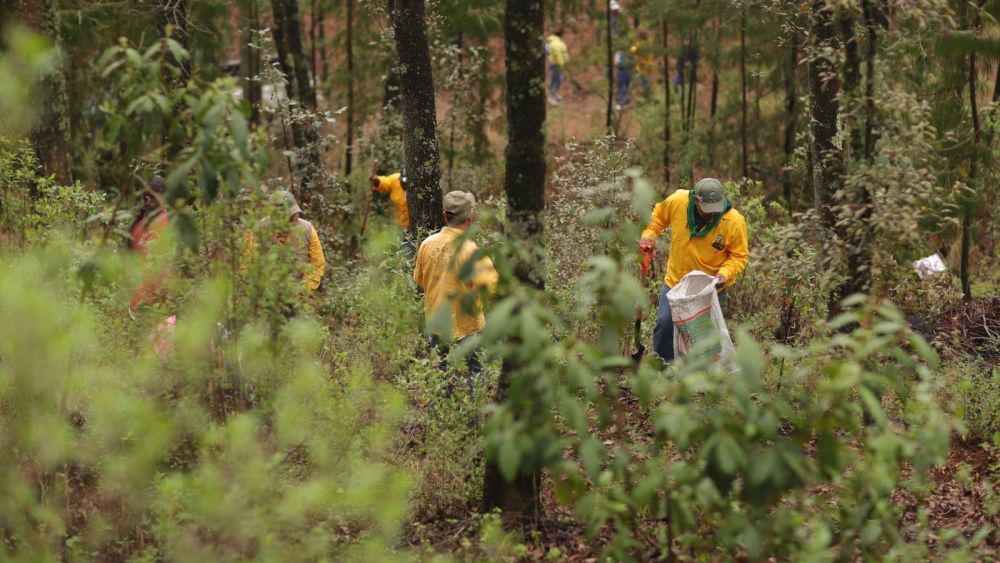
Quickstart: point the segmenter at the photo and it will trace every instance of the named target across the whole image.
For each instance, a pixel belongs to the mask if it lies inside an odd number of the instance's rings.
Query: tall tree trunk
[[[823,228],[830,237],[836,236],[835,196],[843,188],[844,158],[842,151],[835,143],[838,126],[839,107],[838,98],[839,90],[837,65],[831,54],[839,51],[833,11],[826,0],[813,0],[811,7],[812,46],[809,65],[810,103],[812,142],[811,150],[812,156],[813,185],[815,205]],[[835,295],[831,294],[830,315],[836,314],[838,307]]]
[[[455,136],[457,121],[455,102],[456,98],[453,97],[449,120],[449,138],[447,154],[447,185],[449,190],[453,189],[453,178],[454,160],[456,151],[455,146]],[[458,51],[457,60],[457,68],[458,84],[462,85],[464,80],[463,65],[463,54],[464,50],[463,37],[463,33],[459,32],[456,39]]]
[[[274,23],[273,34],[280,68],[286,79],[288,100],[294,100],[300,109],[313,110],[314,93],[309,78],[308,64],[304,49],[297,0],[271,0]],[[320,188],[321,165],[317,145],[317,134],[306,116],[298,115],[300,111],[293,111],[291,118],[291,127],[294,145],[298,151],[296,167],[293,173],[297,173],[300,193],[309,193]]]
[[[42,79],[37,86],[38,103],[36,105],[39,109],[35,125],[30,134],[32,145],[45,174],[53,174],[59,184],[67,184],[71,182],[71,158],[72,154],[69,137],[69,119],[65,72],[63,66],[62,53],[56,68]],[[14,4],[14,16],[32,30],[49,38],[58,50],[62,47],[58,0],[23,0]]]
[[[507,0],[505,19],[505,50],[507,66],[507,99],[508,143],[506,148],[505,187],[510,236],[525,243],[530,250],[515,263],[515,273],[521,281],[538,289],[544,289],[544,265],[541,258],[546,167],[545,162],[544,122],[545,118],[544,57],[538,46],[543,39],[544,14],[542,0]],[[496,459],[488,459],[486,466],[483,495],[485,509],[501,508],[506,514],[528,519],[539,515],[541,505],[538,495],[540,488],[540,468],[524,467],[510,484],[501,477]],[[497,402],[506,401],[511,385],[511,378],[519,367],[508,360],[503,365],[496,394]]]
[[[261,70],[261,61],[260,50],[258,46],[258,33],[261,27],[259,18],[257,0],[244,0],[240,6],[243,18],[243,24],[241,28],[241,79],[243,95],[243,99],[247,101],[250,109],[249,122],[255,126],[260,123],[260,107],[262,96],[262,89],[259,77]]]
[[[978,87],[977,80],[977,57],[974,49],[968,56],[968,84],[970,111],[973,128],[973,150],[970,158],[969,177],[969,183],[974,188],[978,178],[979,145],[981,140],[981,126],[979,116],[977,94]],[[972,222],[975,207],[972,203],[967,201],[963,206],[963,214],[961,240],[960,276],[964,301],[972,300],[970,265]],[[979,10],[984,0],[980,0],[974,8],[971,29],[974,32],[978,30],[980,22]]]
[[[715,119],[717,112],[720,83],[719,75],[721,64],[721,37],[722,17],[721,12],[716,19],[712,61],[711,60],[712,73],[710,99],[710,115],[707,146],[708,160],[709,167],[713,167],[715,163],[716,123]]]
[[[741,123],[742,175],[745,179],[749,177],[748,153],[747,108],[747,85],[746,62],[746,6],[745,1],[741,3],[740,26],[740,63],[741,85]]]
[[[606,5],[606,59],[608,88],[607,92],[608,96],[606,111],[606,129],[609,136],[612,132],[613,120],[614,88],[615,84],[614,67],[612,37],[612,23],[611,0],[607,0]]]
[[[799,36],[797,32],[793,31],[790,40],[789,57],[785,72],[785,120],[784,143],[784,161],[785,169],[782,176],[784,197],[790,213],[793,209],[792,189],[793,185],[790,173],[787,168],[791,162],[795,141],[797,105],[797,75]]]
[[[670,153],[671,143],[671,109],[670,111],[672,85],[671,81],[669,59],[669,31],[666,16],[663,16],[661,20],[661,33],[662,55],[663,72],[665,92],[664,117],[664,146],[662,158],[662,162],[665,186],[669,187],[671,183]]]
[[[993,103],[1000,101],[1000,62],[998,62],[996,72],[994,88],[992,98]]]
[[[320,67],[319,71],[321,76],[315,76],[317,84],[322,82],[324,85],[324,90],[327,91],[326,86],[326,82],[329,77],[325,25],[325,0],[319,0],[317,19],[318,19],[318,39],[320,44],[319,49]]]
[[[353,23],[354,0],[345,0],[346,8],[346,45],[347,81],[346,139],[345,156],[345,177],[350,175],[352,170],[355,102],[354,91]]]
[[[843,229],[845,233],[845,250],[847,254],[847,276],[836,290],[836,297],[838,301],[857,293],[867,293],[870,287],[872,251],[869,225],[872,213],[871,195],[866,182],[860,181],[850,190],[848,203],[854,211],[853,220]],[[841,98],[856,107],[863,101],[859,94],[861,80],[861,58],[858,46],[858,38],[855,28],[856,20],[853,13],[849,12],[841,18],[843,44],[845,49],[844,86],[846,95]],[[874,95],[874,63],[877,37],[869,33],[867,49],[865,55],[868,69],[864,100],[865,120],[855,119],[849,120],[851,157],[857,161],[866,155],[866,129],[873,116],[868,115],[869,97]],[[873,19],[869,22],[870,0],[862,0],[862,13],[866,30],[870,31],[876,25]]]
[[[426,17],[424,0],[397,0],[393,21],[400,78],[400,87],[403,115],[403,141],[406,167],[408,172],[407,200],[410,218],[410,232],[416,238],[443,225],[442,197],[440,185],[440,169],[434,88],[429,49],[426,34]]]
[[[318,0],[311,0],[310,13],[309,38],[310,50],[309,64],[311,73],[315,85],[319,85],[318,74],[319,65],[317,44],[318,42],[318,28],[317,24],[318,20]],[[314,107],[318,106],[316,89],[314,86],[313,93],[312,103]]]
[[[697,88],[697,73],[700,52],[696,34],[692,31],[691,47],[692,56],[688,88],[685,115],[686,130],[691,131],[694,127],[694,117],[696,104]]]

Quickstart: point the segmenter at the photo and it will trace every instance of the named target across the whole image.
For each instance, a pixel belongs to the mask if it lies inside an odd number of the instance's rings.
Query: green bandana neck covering
[[[718,224],[723,216],[732,208],[728,198],[725,198],[725,205],[723,211],[717,214],[698,230],[696,224],[696,207],[695,194],[694,190],[690,190],[689,194],[688,215],[688,224],[690,231],[691,237],[703,237],[713,230]]]

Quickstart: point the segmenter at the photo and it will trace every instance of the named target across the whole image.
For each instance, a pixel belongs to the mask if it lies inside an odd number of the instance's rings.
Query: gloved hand
[[[647,252],[655,247],[655,239],[650,237],[642,237],[639,241],[639,249],[643,252]]]

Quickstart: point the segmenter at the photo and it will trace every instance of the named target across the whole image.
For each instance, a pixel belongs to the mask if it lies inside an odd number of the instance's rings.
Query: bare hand
[[[370,181],[373,187],[378,187],[380,184],[380,180],[378,176],[377,175],[373,175],[370,177]]]
[[[723,274],[718,274],[715,279],[716,285],[720,287],[725,285],[727,281],[727,277]]]

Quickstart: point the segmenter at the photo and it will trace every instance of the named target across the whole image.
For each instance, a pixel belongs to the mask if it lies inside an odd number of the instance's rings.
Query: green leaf
[[[589,478],[593,480],[597,479],[603,467],[603,463],[605,456],[605,452],[602,444],[592,437],[586,437],[582,442],[579,448],[579,455],[585,471]]]
[[[515,440],[511,437],[506,437],[501,443],[498,452],[498,467],[503,478],[508,482],[512,482],[517,476],[522,456],[522,452],[518,447]]]

